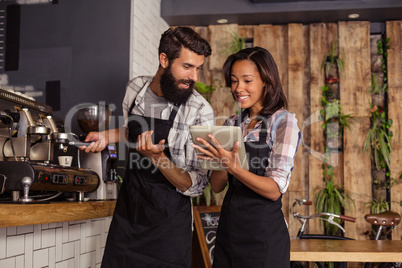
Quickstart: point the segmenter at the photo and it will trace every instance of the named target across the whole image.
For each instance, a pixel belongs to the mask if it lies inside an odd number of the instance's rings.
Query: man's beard
[[[192,80],[176,80],[173,76],[170,66],[165,69],[164,73],[161,75],[160,82],[161,91],[164,97],[167,101],[175,104],[176,105],[180,105],[184,103],[188,100],[191,95],[193,91],[194,81]],[[189,89],[180,88],[177,86],[183,83],[189,84]]]

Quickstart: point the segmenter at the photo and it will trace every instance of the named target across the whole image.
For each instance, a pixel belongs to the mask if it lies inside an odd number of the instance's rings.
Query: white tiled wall
[[[110,223],[111,217],[106,218],[69,222],[34,225],[0,228],[0,268],[96,268],[100,267]]]
[[[170,27],[160,16],[160,12],[161,0],[132,0],[131,5],[131,34],[130,41],[131,39],[130,48],[130,79],[140,75],[154,75],[156,72],[159,65],[158,52],[159,41],[162,33]]]

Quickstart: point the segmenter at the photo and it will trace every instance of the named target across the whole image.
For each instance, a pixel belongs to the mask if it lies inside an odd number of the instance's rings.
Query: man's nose
[[[198,80],[198,74],[197,69],[194,69],[190,71],[189,78],[190,79],[195,82]]]

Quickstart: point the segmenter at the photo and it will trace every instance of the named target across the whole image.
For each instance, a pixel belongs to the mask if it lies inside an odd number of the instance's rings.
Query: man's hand
[[[155,164],[157,163],[159,159],[163,156],[164,146],[165,140],[163,139],[157,144],[153,144],[151,136],[152,136],[153,132],[154,131],[146,131],[138,136],[137,139],[136,150],[142,154],[143,155],[147,157]]]
[[[92,152],[99,152],[106,148],[109,142],[107,138],[106,130],[101,132],[90,132],[86,137],[84,141],[87,142],[92,142],[87,146],[80,146],[78,149],[83,150],[87,153]]]

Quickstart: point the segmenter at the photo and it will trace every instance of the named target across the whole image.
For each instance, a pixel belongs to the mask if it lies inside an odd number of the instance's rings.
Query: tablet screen
[[[248,165],[245,147],[243,140],[241,128],[237,126],[201,126],[198,125],[194,126],[190,126],[190,132],[194,143],[202,147],[202,144],[195,139],[198,137],[202,138],[207,141],[211,142],[207,134],[212,134],[218,141],[225,150],[232,151],[235,142],[239,140],[239,152],[240,164],[242,168],[248,170]],[[211,160],[198,159],[199,164],[202,169],[213,170],[225,170],[217,161]],[[198,155],[202,153],[197,150]]]

